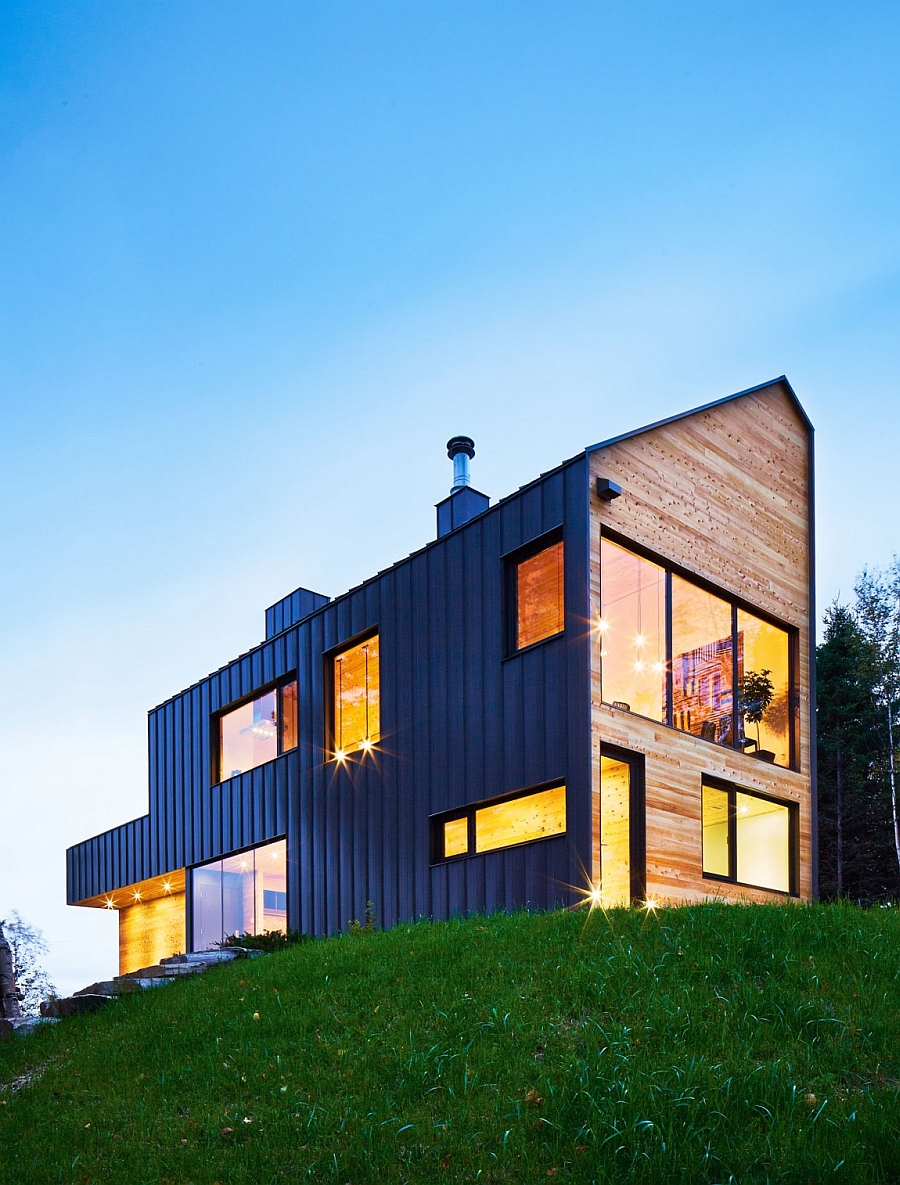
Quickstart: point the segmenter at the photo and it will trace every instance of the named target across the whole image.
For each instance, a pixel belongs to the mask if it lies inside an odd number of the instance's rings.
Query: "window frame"
[[[211,864],[263,848],[274,843],[283,841],[285,845],[285,887],[286,899],[285,920],[286,932],[291,933],[290,884],[289,868],[290,864],[288,838],[286,832],[215,856],[209,857],[185,867],[185,936],[191,952],[195,952],[194,921],[194,872],[203,869]]]
[[[644,754],[600,741],[600,755],[628,765],[630,770],[629,785],[629,857],[630,887],[632,903],[643,901],[646,895],[646,758]],[[602,855],[603,821],[601,811],[600,818],[600,863],[601,881],[603,862]]]
[[[566,546],[563,525],[561,524],[503,554],[506,616],[505,641],[505,659],[513,658],[564,636],[566,625]],[[560,542],[563,547],[562,612],[563,624],[562,629],[523,647],[518,647],[518,569],[519,565],[553,546]]]
[[[260,768],[299,748],[300,743],[299,726],[299,681],[298,672],[294,671],[275,680],[270,681],[246,695],[211,713],[209,717],[211,770],[210,779],[211,786],[219,785]],[[276,693],[277,715],[277,751],[275,756],[238,774],[221,777],[221,720],[231,712],[239,709],[274,691]],[[283,723],[283,689],[293,682],[297,687],[295,706],[297,717],[295,724],[296,744],[290,749],[283,749],[284,728]]]
[[[346,764],[355,759],[361,760],[373,751],[380,742],[385,732],[383,725],[383,708],[384,698],[382,693],[381,636],[380,626],[375,624],[329,648],[323,653],[324,669],[324,679],[323,684],[327,700],[327,706],[324,716],[324,728],[323,747],[327,762],[340,764]],[[379,739],[373,742],[371,751],[360,748],[345,753],[342,759],[337,759],[336,732],[335,660],[343,653],[367,641],[375,636],[379,639],[378,665],[379,675]]]
[[[703,879],[774,894],[784,897],[799,897],[799,804],[791,800],[782,798],[710,775],[703,774],[701,781],[701,871]],[[736,797],[738,793],[773,804],[788,811],[788,862],[788,891],[737,880],[737,812]],[[705,785],[728,794],[728,848],[729,872],[727,876],[707,872],[703,869],[702,796]]]
[[[483,858],[518,849],[537,843],[565,839],[569,832],[569,814],[568,791],[566,795],[566,829],[555,834],[528,839],[484,851],[476,851],[476,816],[478,811],[561,787],[566,787],[566,778],[557,778],[548,781],[532,785],[504,794],[433,814],[429,816],[429,827],[430,865],[434,867],[477,857]],[[458,819],[467,819],[467,851],[451,856],[443,855],[443,825]]]
[[[737,688],[738,680],[737,617],[741,610],[784,632],[788,642],[788,702],[789,730],[788,743],[788,765],[773,764],[773,768],[800,771],[799,753],[800,693],[798,681],[800,666],[800,631],[744,598],[728,591],[702,576],[613,530],[602,526],[599,543],[604,539],[661,568],[665,576],[666,715],[663,721],[637,713],[629,713],[715,746],[720,750],[742,753],[747,752],[736,743],[740,731]],[[727,745],[677,728],[673,723],[673,611],[672,576],[676,576],[727,603],[731,611],[732,667],[732,743]],[[599,553],[597,559],[601,600],[603,579],[602,561]],[[613,702],[602,697],[602,679],[601,675],[601,702],[612,708]]]

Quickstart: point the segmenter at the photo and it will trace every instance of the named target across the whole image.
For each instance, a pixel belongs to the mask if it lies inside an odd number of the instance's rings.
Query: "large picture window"
[[[333,685],[334,689],[333,726],[335,756],[340,760],[354,751],[368,751],[380,738],[380,691],[379,638],[376,634],[340,652],[333,659]]]
[[[297,682],[292,681],[222,714],[218,721],[219,743],[218,781],[222,781],[248,771],[295,747],[297,743]]]
[[[284,934],[287,930],[286,882],[286,841],[279,840],[193,868],[192,875],[193,950],[211,949],[228,937],[276,931]]]
[[[558,785],[545,789],[520,793],[497,801],[470,807],[432,819],[432,862],[440,862],[452,858],[487,852],[564,834],[566,830],[566,816],[565,785]]]
[[[795,893],[794,830],[796,823],[796,807],[725,784],[704,781],[702,788],[702,858],[703,876],[785,893]]]
[[[641,556],[606,537],[601,540],[601,607],[599,628],[602,699],[610,705],[658,720],[703,739],[742,750],[760,759],[785,766],[792,765],[794,723],[791,668],[791,633],[721,594],[709,590],[680,573]]]
[[[563,541],[559,540],[515,562],[513,566],[514,620],[513,650],[520,650],[561,633],[564,627],[564,612]]]

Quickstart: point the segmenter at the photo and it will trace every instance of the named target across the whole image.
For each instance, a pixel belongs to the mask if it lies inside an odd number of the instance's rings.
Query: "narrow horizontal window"
[[[434,862],[465,855],[483,853],[564,834],[566,830],[566,794],[564,784],[547,789],[524,793],[492,803],[470,807],[462,814],[457,813],[452,817],[438,817],[432,821],[433,831],[432,849]]]
[[[295,747],[297,743],[297,683],[293,681],[279,688],[275,688],[237,708],[225,712],[219,718],[219,749],[218,780],[221,781],[252,769]]]
[[[702,846],[704,875],[749,886],[786,893],[794,892],[793,830],[795,826],[796,807],[739,789],[704,783],[702,789]]]
[[[562,632],[564,627],[563,562],[563,544],[561,540],[529,557],[518,561],[515,566],[515,600],[516,606],[515,649],[522,649]]]
[[[333,728],[335,755],[339,758],[359,750],[365,751],[380,739],[380,690],[379,639],[377,634],[348,648],[335,656],[333,670],[334,701],[333,708]]]

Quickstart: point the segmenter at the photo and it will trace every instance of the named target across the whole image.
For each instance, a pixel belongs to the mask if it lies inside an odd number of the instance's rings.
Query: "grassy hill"
[[[313,942],[122,1001],[95,1015],[68,1020],[0,1049],[0,1181],[118,1185],[231,1182],[547,1182],[764,1182],[900,1182],[900,917],[896,911],[827,906],[745,907],[706,905],[656,911],[500,915]],[[29,1083],[14,1090],[8,1084],[30,1073]]]

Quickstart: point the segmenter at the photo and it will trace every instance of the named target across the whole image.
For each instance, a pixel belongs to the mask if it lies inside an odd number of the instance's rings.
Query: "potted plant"
[[[746,670],[738,683],[738,702],[740,714],[747,723],[755,724],[757,733],[755,756],[764,761],[775,762],[775,752],[761,749],[760,726],[775,695],[775,688],[770,676],[772,671],[764,667],[760,671]]]

